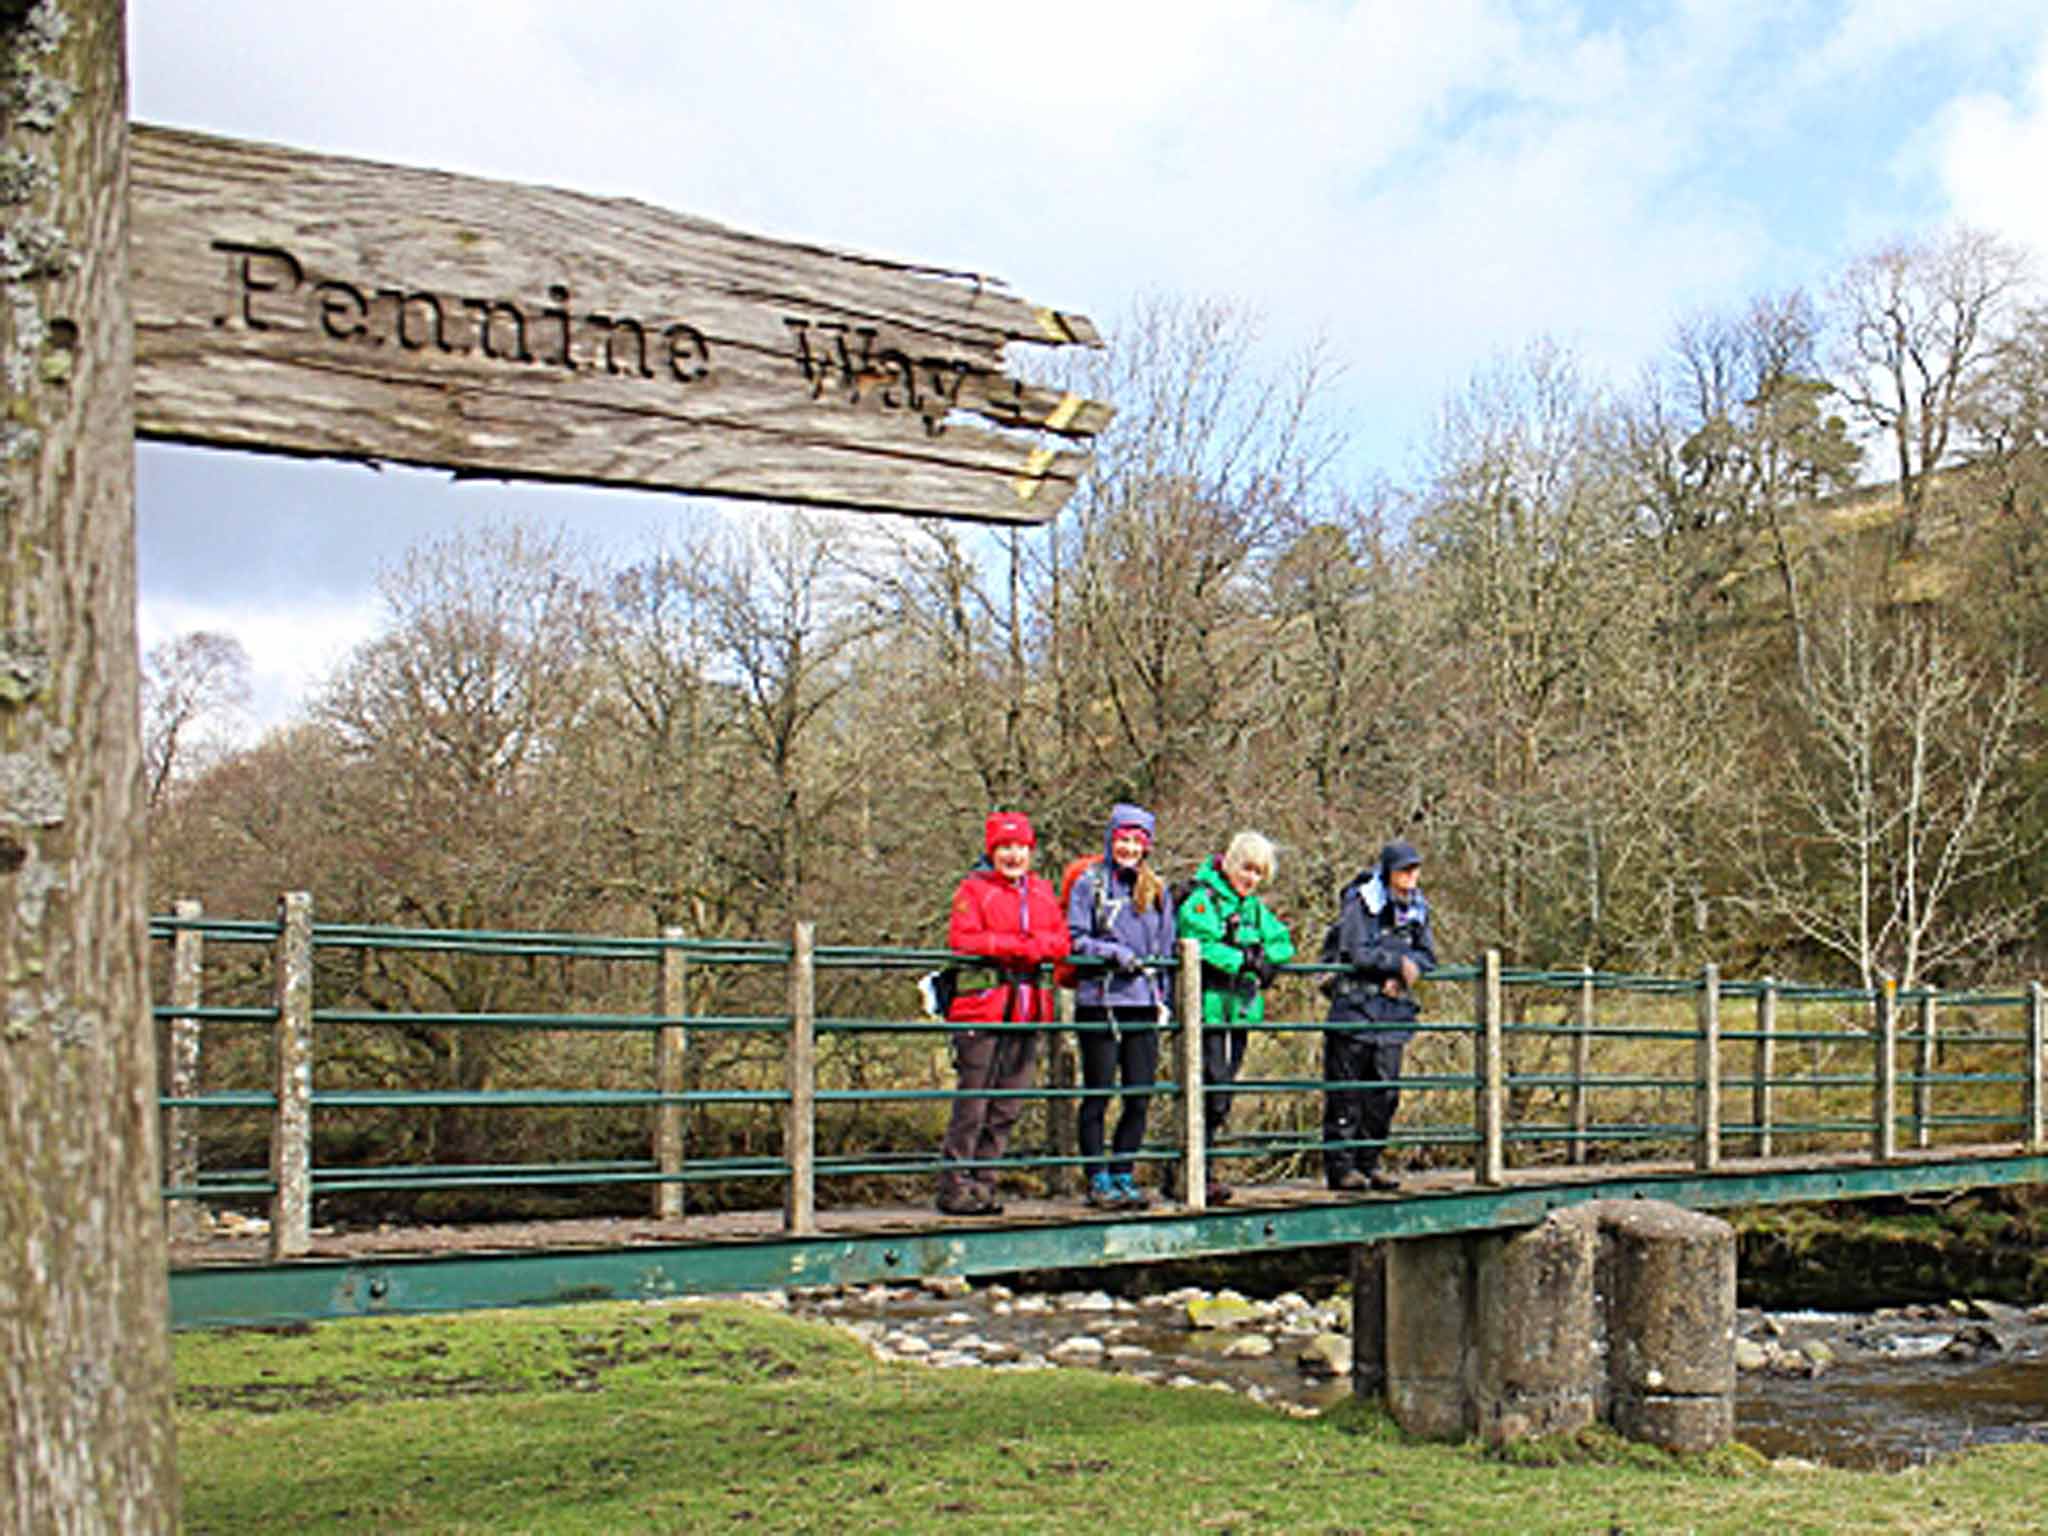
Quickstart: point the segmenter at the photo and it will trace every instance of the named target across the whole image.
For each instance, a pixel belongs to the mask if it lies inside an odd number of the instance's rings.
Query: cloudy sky
[[[2036,0],[1676,0],[1667,4],[1522,0],[1046,0],[1027,8],[878,0],[358,0],[328,9],[262,0],[129,0],[132,110],[136,119],[322,151],[635,198],[759,233],[996,275],[1032,301],[1091,315],[1107,333],[1138,292],[1230,297],[1257,312],[1276,355],[1322,337],[1344,370],[1339,401],[1355,440],[1349,468],[1402,473],[1438,402],[1495,353],[1548,334],[1617,377],[1657,350],[1681,315],[1797,284],[1815,284],[1879,240],[1961,219],[2048,250],[2048,10]],[[631,549],[692,512],[680,498],[452,483],[442,477],[144,445],[139,456],[143,644],[198,627],[237,633],[256,663],[260,717],[274,720],[373,623],[375,575],[413,539],[507,512],[572,525],[595,542]]]

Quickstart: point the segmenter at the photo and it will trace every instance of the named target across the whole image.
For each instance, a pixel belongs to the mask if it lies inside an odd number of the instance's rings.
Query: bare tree
[[[2016,648],[1990,658],[1972,655],[1934,612],[1903,608],[1878,609],[1846,597],[1817,641],[1810,684],[1801,692],[1803,734],[1784,758],[1796,818],[1787,825],[1760,816],[1753,839],[1753,881],[1768,909],[1814,945],[1848,963],[1866,987],[1888,972],[1912,988],[1931,970],[1983,958],[1988,949],[2021,933],[2034,914],[2031,900],[1995,889],[1997,878],[2035,850],[2040,839],[2025,811],[2030,789],[2019,767],[2033,683]]]
[[[227,725],[250,698],[250,661],[242,644],[231,635],[207,631],[191,631],[153,647],[144,659],[142,681],[143,748],[146,795],[152,810],[161,804],[172,781],[219,753],[219,740],[206,740],[207,731]]]
[[[1931,480],[1964,446],[1965,406],[1995,357],[2029,273],[2024,254],[1991,234],[1964,228],[1938,238],[1894,242],[1851,264],[1836,285],[1834,295],[1841,338],[1833,383],[1855,413],[1886,440],[1894,461],[1899,513],[1897,552],[1913,554],[1921,539]]]

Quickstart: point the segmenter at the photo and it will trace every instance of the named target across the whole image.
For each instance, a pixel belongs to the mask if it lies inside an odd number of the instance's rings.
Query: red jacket
[[[976,870],[962,880],[953,898],[947,945],[957,953],[985,956],[998,968],[1024,973],[1068,955],[1070,942],[1066,919],[1052,885],[1038,874],[1027,874],[1022,888],[991,870]],[[1017,979],[957,994],[948,1014],[949,1021],[962,1023],[1051,1022],[1054,1016],[1054,993],[1049,976],[1020,974]]]

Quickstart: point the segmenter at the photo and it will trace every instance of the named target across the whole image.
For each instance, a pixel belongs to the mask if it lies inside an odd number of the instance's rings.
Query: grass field
[[[1738,1448],[1690,1462],[1602,1437],[1522,1447],[1510,1455],[1408,1441],[1377,1411],[1354,1407],[1307,1422],[1213,1391],[1175,1391],[1075,1370],[1009,1374],[877,1364],[846,1334],[740,1304],[682,1303],[334,1323],[303,1330],[182,1335],[176,1343],[186,1532],[542,1532],[853,1531],[1236,1532],[2010,1532],[2042,1529],[2048,1447],[2001,1447],[1893,1475],[1773,1466]]]

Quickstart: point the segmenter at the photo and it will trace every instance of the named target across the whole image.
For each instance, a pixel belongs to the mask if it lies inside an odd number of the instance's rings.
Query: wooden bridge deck
[[[1093,1210],[1077,1199],[1017,1198],[998,1217],[943,1217],[926,1203],[822,1208],[814,1234],[787,1233],[779,1210],[749,1210],[663,1220],[618,1218],[316,1232],[307,1257],[271,1263],[264,1235],[217,1236],[172,1245],[173,1325],[187,1327],[608,1298],[623,1299],[1125,1263],[1360,1242],[1534,1224],[1550,1210],[1595,1198],[1657,1198],[1696,1208],[1936,1193],[1968,1187],[2048,1182],[2048,1151],[2008,1143],[1902,1154],[1880,1163],[1863,1154],[1726,1159],[1712,1172],[1677,1161],[1513,1168],[1499,1186],[1478,1186],[1467,1169],[1409,1173],[1396,1194],[1335,1194],[1304,1180],[1241,1185],[1236,1200],[1201,1213],[1163,1201],[1144,1212]]]

